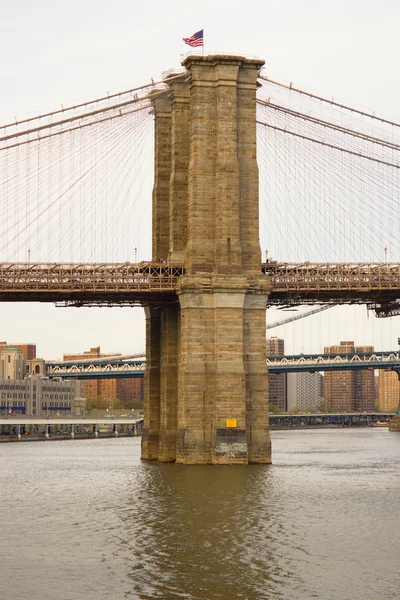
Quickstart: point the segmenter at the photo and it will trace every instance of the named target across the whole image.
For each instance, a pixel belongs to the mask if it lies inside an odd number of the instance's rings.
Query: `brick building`
[[[276,406],[281,411],[287,410],[287,381],[286,374],[276,374],[272,373],[268,375],[268,402]],[[284,356],[284,340],[276,337],[272,337],[266,339],[266,348],[267,356]]]
[[[376,406],[376,397],[375,374],[374,369],[366,369],[368,370],[354,371],[355,390],[354,403],[354,410],[358,412],[365,412],[374,411]],[[356,346],[355,351],[361,353],[374,352],[374,346]]]
[[[132,399],[136,402],[143,402],[144,398],[144,378],[128,378],[126,379],[121,379],[117,380],[117,385],[118,397],[124,407],[130,407]]]
[[[326,409],[334,409],[338,411],[345,410],[353,410],[354,406],[354,377],[352,371],[335,371],[331,372],[326,372],[324,378],[324,401]],[[337,345],[324,347],[324,354],[337,354],[354,353],[355,349],[354,342],[344,341]]]
[[[326,409],[334,409],[338,411],[345,410],[353,410],[358,412],[371,411],[375,411],[376,393],[374,369],[369,369],[360,371],[340,371],[326,372],[324,379],[324,400]],[[368,352],[373,352],[374,348],[371,346],[355,346],[354,341],[341,341],[339,345],[324,347],[324,354],[350,354]]]
[[[114,399],[119,399],[124,407],[131,408],[133,402],[143,402],[143,378],[133,378],[119,379],[89,379],[84,381],[84,396],[89,399],[103,398],[110,401]],[[95,359],[109,356],[118,357],[122,354],[102,354],[99,347],[93,347],[81,354],[64,354],[64,361]]]
[[[382,412],[397,412],[399,404],[399,380],[396,372],[383,370],[381,369],[378,376],[378,395],[377,408]]]
[[[10,348],[15,348],[22,351],[23,355],[25,361],[32,360],[36,358],[36,344],[27,343],[23,344],[10,344],[4,341],[0,341],[0,352],[5,349]]]

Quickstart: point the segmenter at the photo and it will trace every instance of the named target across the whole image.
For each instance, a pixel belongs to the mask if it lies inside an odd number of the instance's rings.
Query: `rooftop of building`
[[[18,352],[22,354],[23,354],[21,350],[21,349],[13,347],[5,347],[1,352],[1,353],[12,352]]]

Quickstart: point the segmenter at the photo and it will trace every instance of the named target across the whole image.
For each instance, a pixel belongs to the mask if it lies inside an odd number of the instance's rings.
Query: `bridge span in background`
[[[400,373],[400,356],[399,351],[381,351],[350,354],[308,354],[280,356],[267,356],[266,363],[269,373],[306,372],[377,369],[393,370]],[[46,363],[46,374],[49,378],[78,379],[94,379],[144,377],[146,366],[146,360],[123,359],[116,357],[112,358],[97,359],[93,363],[89,360]]]

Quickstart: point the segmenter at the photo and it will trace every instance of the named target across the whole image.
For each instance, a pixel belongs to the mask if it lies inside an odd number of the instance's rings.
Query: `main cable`
[[[394,122],[384,118],[379,117],[372,113],[368,113],[331,100],[325,98],[305,91],[294,87],[293,88],[292,84],[289,85],[278,82],[262,75],[259,75],[259,79],[260,79],[273,85],[278,86],[297,93],[322,102],[339,108],[371,119],[376,120],[389,125],[400,128],[400,123]]]

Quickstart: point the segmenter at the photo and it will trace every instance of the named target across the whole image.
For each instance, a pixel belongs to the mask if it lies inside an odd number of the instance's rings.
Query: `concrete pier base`
[[[397,415],[390,421],[389,426],[389,431],[394,432],[400,432],[400,415]]]
[[[199,295],[197,290],[199,282],[196,277],[187,278],[182,284],[179,296],[181,308],[180,350],[178,396],[178,429],[176,462],[188,464],[230,464],[269,463],[271,459],[268,423],[267,374],[265,360],[265,319],[267,292],[260,285],[259,294],[249,298],[247,280],[240,276],[214,278],[209,291]]]

